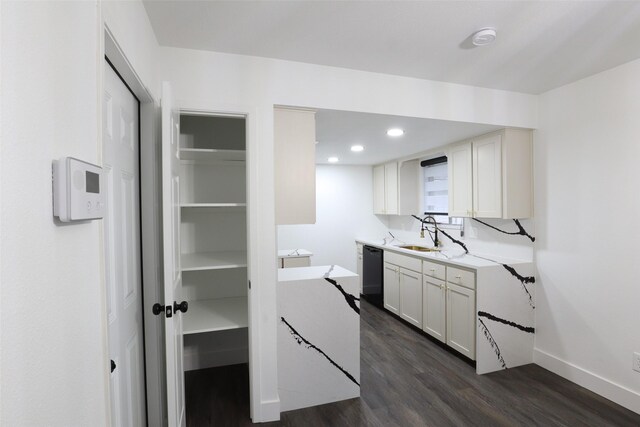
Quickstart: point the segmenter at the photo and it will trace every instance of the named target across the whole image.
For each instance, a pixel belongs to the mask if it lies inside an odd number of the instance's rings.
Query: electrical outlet
[[[634,352],[633,355],[633,370],[639,372],[640,372],[640,353],[636,352]]]

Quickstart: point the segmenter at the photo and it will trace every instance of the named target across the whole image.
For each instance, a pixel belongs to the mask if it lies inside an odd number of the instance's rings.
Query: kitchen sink
[[[430,248],[421,246],[413,245],[404,245],[402,246],[398,246],[399,248],[417,251],[424,252],[438,252],[441,250],[438,248]]]

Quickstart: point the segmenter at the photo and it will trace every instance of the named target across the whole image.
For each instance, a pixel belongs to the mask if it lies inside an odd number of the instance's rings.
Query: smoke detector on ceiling
[[[490,44],[494,42],[497,34],[495,28],[488,27],[479,30],[472,35],[472,43],[476,46],[484,46]]]

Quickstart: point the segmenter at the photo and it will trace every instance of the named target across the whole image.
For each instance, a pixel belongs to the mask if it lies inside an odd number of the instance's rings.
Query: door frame
[[[152,313],[153,302],[163,302],[161,243],[161,203],[161,175],[159,143],[159,103],[146,87],[131,63],[127,58],[107,23],[102,25],[99,74],[98,114],[99,156],[101,163],[103,144],[102,138],[103,120],[104,74],[102,64],[107,58],[128,87],[139,100],[140,211],[141,215],[142,283],[145,368],[145,389],[147,420],[148,425],[166,425],[166,414],[164,372],[164,343],[162,339],[164,322]],[[107,329],[106,290],[104,258],[103,252],[102,263],[102,272],[103,326],[104,336],[108,338]],[[107,408],[111,407],[110,394],[108,389],[106,395]],[[104,247],[104,235],[101,231],[100,245]],[[109,385],[109,372],[105,371],[107,388]],[[105,351],[110,349],[106,340]],[[110,360],[107,353],[106,360]]]

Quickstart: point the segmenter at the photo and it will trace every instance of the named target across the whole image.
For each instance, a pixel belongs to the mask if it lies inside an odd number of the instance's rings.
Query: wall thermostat
[[[102,181],[102,168],[96,165],[88,163],[72,157],[66,157],[53,161],[53,196],[54,215],[64,222],[85,220],[102,219],[104,215],[105,203],[104,190],[101,186]]]

